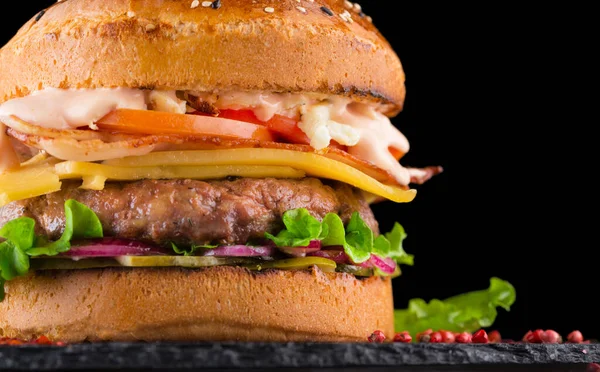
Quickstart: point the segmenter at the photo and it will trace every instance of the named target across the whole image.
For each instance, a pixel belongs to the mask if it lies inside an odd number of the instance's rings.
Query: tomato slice
[[[117,109],[108,114],[95,123],[102,130],[131,134],[153,134],[162,135],[167,134],[190,135],[200,135],[227,138],[241,138],[254,139],[262,141],[274,141],[274,137],[268,127],[243,121],[233,120],[227,118],[197,115],[180,114],[145,110]]]
[[[221,111],[218,117],[232,119],[265,126],[284,140],[291,143],[302,144],[310,144],[310,140],[307,136],[298,126],[298,120],[296,119],[276,114],[269,120],[265,122],[258,119],[252,110],[236,110],[226,109]]]
[[[308,145],[310,144],[310,140],[306,134],[298,127],[298,120],[296,119],[276,114],[269,120],[265,122],[258,119],[252,110],[239,110],[225,109],[220,111],[219,117],[242,121],[262,125],[266,127],[278,136],[278,139],[291,144],[303,144]],[[337,141],[332,140],[329,147],[347,151],[347,146],[339,144]]]

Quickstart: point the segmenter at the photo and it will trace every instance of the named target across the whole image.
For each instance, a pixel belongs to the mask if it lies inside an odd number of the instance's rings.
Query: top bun
[[[405,75],[400,61],[390,45],[358,7],[345,0],[217,0],[210,7],[206,1],[176,0],[64,0],[39,13],[26,23],[0,51],[0,102],[49,87],[71,88],[127,87],[152,89],[205,91],[226,90],[293,92],[309,92],[349,96],[383,104],[383,111],[392,117],[402,109],[405,95]]]

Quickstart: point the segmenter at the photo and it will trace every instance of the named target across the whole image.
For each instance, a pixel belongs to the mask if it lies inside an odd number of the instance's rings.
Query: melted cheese
[[[416,194],[416,190],[406,190],[402,188],[383,184],[375,179],[356,169],[344,163],[313,153],[279,149],[259,148],[241,148],[239,149],[191,151],[176,151],[156,152],[142,156],[104,161],[105,165],[134,168],[139,167],[161,167],[178,165],[191,166],[222,165],[228,164],[233,165],[249,164],[254,165],[272,165],[287,166],[304,171],[307,175],[321,178],[337,180],[354,186],[363,190],[396,202],[408,202],[413,200]]]
[[[233,176],[261,178],[269,177],[278,178],[299,178],[311,176],[341,181],[378,196],[397,202],[411,202],[416,194],[416,190],[386,185],[348,165],[317,154],[278,149],[250,148],[241,149],[157,152],[142,156],[107,161],[102,164],[95,163],[67,161],[55,164],[56,160],[52,158],[40,164],[27,167],[0,176],[0,206],[9,202],[54,192],[60,189],[60,180],[71,179],[83,179],[82,187],[95,190],[103,190],[106,181],[130,181],[146,179],[172,179],[176,178],[209,179],[217,179]]]
[[[61,190],[61,183],[55,171],[54,165],[50,163],[46,163],[39,166],[24,166],[20,169],[0,175],[0,207],[11,202],[25,199],[50,193]]]
[[[84,187],[100,190],[104,188],[104,182],[108,180],[115,181],[131,181],[147,179],[195,179],[199,180],[222,179],[230,176],[252,178],[265,178],[269,177],[288,178],[302,178],[306,176],[303,171],[284,166],[244,165],[220,165],[186,166],[177,165],[173,166],[131,167],[124,167],[112,166],[94,163],[68,161],[55,165],[55,171],[61,179],[84,179]]]

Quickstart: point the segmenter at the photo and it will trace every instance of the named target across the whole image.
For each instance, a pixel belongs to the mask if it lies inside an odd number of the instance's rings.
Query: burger
[[[363,341],[376,329],[391,337],[394,331],[392,281],[414,258],[401,247],[406,233],[398,222],[390,232],[380,232],[370,204],[382,202],[405,203],[414,200],[416,187],[443,170],[439,167],[413,168],[401,165],[402,157],[410,150],[408,140],[390,121],[404,109],[405,75],[398,56],[358,4],[339,0],[214,0],[64,0],[44,9],[22,26],[0,51],[0,336],[28,339],[42,335],[65,342],[126,341]]]

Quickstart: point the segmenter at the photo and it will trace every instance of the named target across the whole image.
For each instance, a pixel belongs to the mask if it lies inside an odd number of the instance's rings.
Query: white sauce
[[[410,182],[410,176],[408,170],[402,166],[390,152],[388,149],[393,148],[406,155],[410,148],[407,138],[396,128],[393,125],[388,117],[378,112],[372,107],[359,103],[350,103],[338,101],[332,104],[331,119],[337,122],[346,124],[360,131],[360,140],[356,145],[348,148],[348,152],[358,158],[368,161],[385,170],[391,173],[398,182],[403,185],[408,185]]]
[[[46,89],[34,92],[28,96],[10,100],[0,105],[0,118],[13,115],[28,123],[51,129],[73,129],[83,127],[89,127],[97,130],[94,123],[112,111],[119,108],[140,109],[147,109],[145,92],[139,89],[119,88],[77,89],[68,89],[46,88]]]

